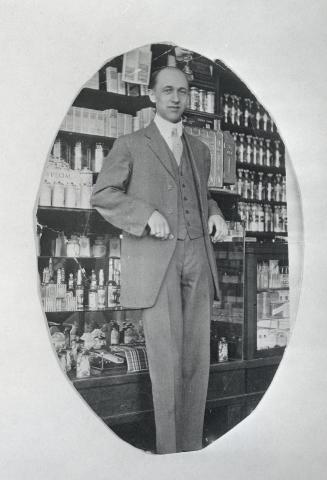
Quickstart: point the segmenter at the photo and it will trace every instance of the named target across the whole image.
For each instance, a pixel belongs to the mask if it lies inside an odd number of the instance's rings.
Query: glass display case
[[[289,284],[288,248],[287,243],[267,243],[265,244],[247,246],[246,262],[247,292],[247,327],[248,333],[247,337],[248,343],[246,350],[246,358],[255,358],[276,355],[282,355],[283,351],[288,343],[290,334]]]
[[[219,301],[214,301],[211,328],[211,363],[238,360],[242,360],[243,356],[243,337],[244,331],[243,327],[244,317],[244,244],[242,238],[240,241],[219,243],[215,245],[217,263],[219,280],[221,291],[221,297]]]

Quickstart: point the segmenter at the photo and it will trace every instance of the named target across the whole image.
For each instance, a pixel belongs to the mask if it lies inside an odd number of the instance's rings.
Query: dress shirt
[[[172,130],[173,128],[177,128],[177,132],[180,138],[183,132],[183,128],[182,121],[175,123],[170,122],[164,119],[157,114],[156,113],[154,120],[154,121],[160,132],[162,136],[168,145],[171,150],[173,151],[172,139]]]

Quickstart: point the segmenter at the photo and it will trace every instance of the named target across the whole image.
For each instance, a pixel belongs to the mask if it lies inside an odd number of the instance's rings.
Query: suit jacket
[[[131,308],[148,308],[154,305],[177,242],[178,200],[178,182],[172,169],[168,148],[155,123],[151,122],[147,128],[118,138],[106,158],[93,190],[92,205],[108,222],[124,231],[121,247],[121,306]],[[198,139],[184,132],[185,141],[189,151],[200,208],[201,217],[203,225],[205,243],[217,298],[220,296],[215,256],[207,227],[208,215],[221,214],[220,209],[210,195],[207,185],[210,169],[210,153],[208,147]],[[154,210],[159,211],[167,220],[174,238],[164,241],[148,235],[147,222]]]

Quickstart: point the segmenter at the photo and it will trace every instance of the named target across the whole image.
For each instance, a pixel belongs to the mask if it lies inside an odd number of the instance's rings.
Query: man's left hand
[[[215,226],[215,233],[213,237],[211,237],[213,243],[216,243],[217,241],[221,241],[227,236],[228,230],[227,225],[224,219],[219,215],[211,215],[208,220],[208,231],[209,235],[212,235]]]

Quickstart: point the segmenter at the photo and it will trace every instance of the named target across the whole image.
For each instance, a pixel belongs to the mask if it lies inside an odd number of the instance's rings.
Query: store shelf
[[[201,117],[208,119],[212,119],[212,120],[221,118],[219,115],[205,112],[191,109],[185,109],[184,114],[184,115],[189,116],[187,115]]]
[[[230,131],[232,133],[238,133],[246,135],[250,135],[259,138],[269,139],[273,141],[276,140],[281,140],[280,136],[277,132],[273,132],[262,130],[258,130],[254,127],[250,126],[251,127],[239,126],[235,124],[222,122],[222,129]]]
[[[285,206],[288,204],[285,202],[281,202],[264,200],[250,199],[246,199],[242,197],[240,197],[239,201],[245,203],[253,203],[263,205],[283,206]]]
[[[84,108],[89,108],[98,110],[115,109],[122,113],[135,115],[137,111],[147,107],[151,107],[153,105],[148,96],[130,96],[93,89],[83,88],[75,100],[73,106]]]
[[[58,138],[65,140],[70,143],[78,141],[83,140],[89,143],[95,144],[96,143],[101,143],[105,144],[111,148],[116,138],[85,133],[79,132],[75,132],[63,130],[59,130],[57,137]]]
[[[102,234],[109,233],[119,235],[121,231],[105,221],[103,217],[94,209],[65,208],[53,207],[45,207],[39,206],[37,212],[37,217],[38,223],[45,227],[58,231],[65,231],[65,234],[82,232],[85,234]]]
[[[289,235],[285,232],[254,232],[246,231],[246,237],[255,237],[259,240],[271,240],[275,239],[276,236],[285,237],[286,242],[287,240],[287,235]]]
[[[286,171],[284,167],[264,166],[265,165],[252,164],[244,162],[237,161],[236,164],[237,169],[241,169],[254,171],[257,172],[261,172],[265,174],[271,173],[272,174],[280,174],[285,175]]]
[[[79,313],[84,312],[99,312],[114,311],[118,311],[127,310],[120,306],[108,307],[107,307],[103,309],[89,309],[89,308],[85,306],[82,310],[74,310],[54,311],[46,311],[44,312],[48,315],[65,314]]]
[[[240,200],[241,196],[236,192],[235,192],[225,189],[217,187],[209,187],[209,191],[213,194],[221,195],[225,195],[230,198],[235,198],[236,200]]]
[[[279,287],[277,288],[271,288],[257,289],[257,293],[268,292],[284,291],[288,291],[291,289],[288,287]]]

